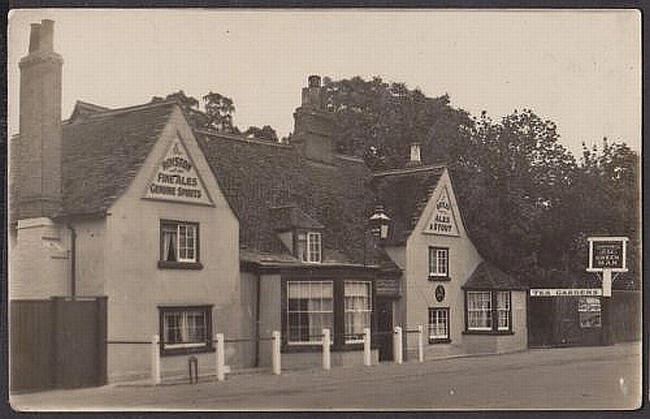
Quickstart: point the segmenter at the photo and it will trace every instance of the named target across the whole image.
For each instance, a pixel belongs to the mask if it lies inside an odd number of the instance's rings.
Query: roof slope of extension
[[[405,245],[406,241],[422,214],[445,169],[445,165],[434,165],[412,168],[391,170],[373,174],[371,184],[391,221],[391,226],[387,240],[387,244],[395,246]]]
[[[367,221],[376,199],[367,184],[371,174],[362,160],[336,155],[334,164],[325,164],[308,160],[292,146],[249,139],[233,135],[197,130],[195,134],[229,201],[240,218],[240,242],[244,250],[242,258],[255,262],[278,263],[299,263],[279,239],[277,233],[290,225],[321,230],[323,234],[323,265],[334,264],[374,265],[383,264],[392,265],[385,253],[372,244],[367,229]]]
[[[97,107],[95,112],[79,112],[76,117],[62,124],[63,141],[62,164],[63,215],[75,215],[101,213],[105,212],[119,196],[123,194],[134,179],[142,165],[156,143],[168,121],[175,104],[171,102],[161,103],[104,111]]]
[[[525,290],[528,288],[521,284],[518,280],[502,271],[496,267],[487,262],[483,261],[476,268],[468,280],[463,286],[464,289],[506,290]]]

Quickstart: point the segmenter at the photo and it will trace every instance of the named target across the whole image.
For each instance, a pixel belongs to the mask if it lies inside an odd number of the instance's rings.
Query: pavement
[[[197,384],[149,385],[129,386],[112,384],[103,387],[9,395],[12,408],[20,411],[83,410],[87,411],[236,410],[395,410],[420,409],[424,410],[527,409],[636,409],[641,404],[641,343],[635,342],[603,347],[536,349],[510,354],[426,361],[419,364],[416,359],[400,365],[386,362],[375,366],[338,368],[326,371],[316,369],[284,372],[280,377],[265,373],[229,375],[225,382],[205,381]]]

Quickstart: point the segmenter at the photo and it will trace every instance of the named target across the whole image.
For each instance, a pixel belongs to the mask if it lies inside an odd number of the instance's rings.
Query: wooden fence
[[[56,297],[46,300],[10,300],[9,322],[10,326],[10,388],[11,392],[40,390],[54,388],[63,388],[84,387],[102,385],[106,383],[106,297],[89,297],[73,299],[62,297]]]

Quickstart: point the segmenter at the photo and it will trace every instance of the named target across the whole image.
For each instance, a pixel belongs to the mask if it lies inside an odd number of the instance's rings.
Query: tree
[[[279,140],[276,132],[270,125],[264,125],[261,129],[257,127],[253,126],[249,127],[246,131],[243,132],[243,135],[247,137],[265,141],[275,142],[279,142]]]
[[[583,144],[583,155],[578,168],[570,204],[574,210],[568,213],[576,227],[573,239],[574,243],[570,253],[571,267],[573,271],[583,270],[588,257],[586,241],[587,236],[601,235],[625,236],[631,239],[628,245],[628,258],[629,278],[639,278],[640,221],[639,156],[624,143],[609,143],[605,137],[602,142],[601,150],[595,145],[590,149]],[[638,281],[635,286],[639,286]]]
[[[164,98],[157,96],[153,97],[151,101],[153,103],[162,101],[173,100],[177,102],[183,111],[191,126],[196,129],[211,129],[219,132],[234,133],[239,133],[239,129],[233,124],[233,115],[235,111],[235,107],[232,99],[218,93],[210,92],[202,97],[204,108],[202,111],[199,101],[195,98],[187,95],[182,90],[176,92],[168,95]]]
[[[531,109],[506,115],[499,123],[491,120],[484,111],[471,128],[464,130],[466,148],[460,155],[458,161],[450,165],[457,186],[456,191],[473,241],[483,256],[509,272],[525,272],[535,265],[557,267],[564,248],[568,247],[571,239],[563,237],[563,232],[570,226],[562,220],[562,213],[566,208],[566,197],[572,183],[575,169],[575,161],[570,152],[558,142],[559,138],[554,123],[539,117]]]
[[[204,128],[208,123],[208,119],[204,112],[201,111],[199,107],[199,102],[196,98],[186,95],[182,89],[176,92],[169,94],[164,98],[156,96],[152,98],[151,102],[153,103],[163,101],[168,101],[172,100],[176,101],[181,108],[191,126],[195,128]]]
[[[206,127],[220,132],[237,133],[240,131],[233,125],[233,115],[235,111],[235,107],[232,99],[217,93],[210,91],[207,95],[203,96],[204,105],[205,107],[205,113],[208,118],[208,122]]]
[[[369,167],[376,170],[399,167],[403,167],[407,160],[410,143],[417,142],[422,145],[422,158],[424,162],[447,161],[454,160],[462,149],[459,127],[472,123],[468,113],[451,107],[448,94],[434,99],[427,97],[418,89],[410,89],[403,83],[387,83],[377,76],[368,81],[358,77],[336,81],[324,77],[325,104],[335,113],[340,127],[337,143],[338,151],[364,158]]]

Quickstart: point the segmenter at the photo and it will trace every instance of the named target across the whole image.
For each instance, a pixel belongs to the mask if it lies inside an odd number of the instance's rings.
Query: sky
[[[8,128],[10,136],[18,132],[19,60],[28,50],[29,24],[46,18],[55,20],[54,50],[64,57],[62,119],[70,117],[76,99],[109,107],[125,107],[148,102],[154,96],[163,96],[179,90],[198,98],[211,91],[233,98],[236,108],[234,123],[240,127],[272,125],[281,137],[293,130],[293,112],[300,103],[301,88],[306,86],[308,75],[317,74],[335,79],[379,76],[386,81],[404,82],[411,88],[419,88],[431,98],[449,93],[452,104],[477,116],[484,110],[496,120],[518,109],[528,108],[557,124],[562,143],[578,156],[583,141],[589,145],[600,142],[604,136],[641,151],[641,48],[640,13],[632,10],[569,11],[535,10],[288,10],[178,9],[170,10],[35,9],[10,11],[8,33]]]

